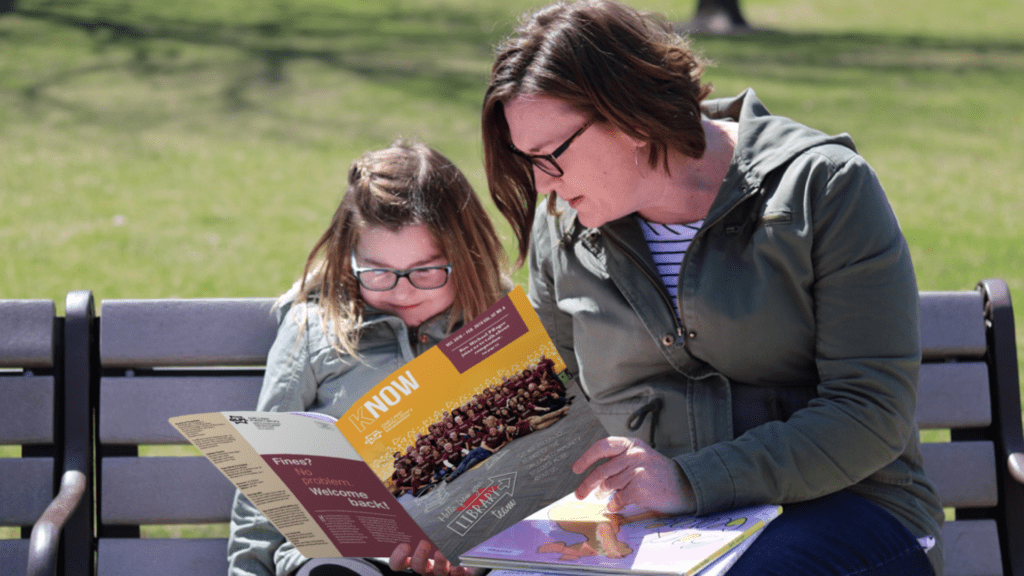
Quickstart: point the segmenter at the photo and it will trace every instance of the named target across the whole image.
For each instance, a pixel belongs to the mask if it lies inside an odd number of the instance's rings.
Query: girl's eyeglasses
[[[354,274],[362,287],[371,291],[387,291],[393,289],[397,284],[400,278],[406,277],[414,288],[424,290],[429,290],[441,288],[447,283],[452,267],[451,265],[419,267],[401,270],[362,267],[357,264],[354,249],[351,253],[351,266]]]

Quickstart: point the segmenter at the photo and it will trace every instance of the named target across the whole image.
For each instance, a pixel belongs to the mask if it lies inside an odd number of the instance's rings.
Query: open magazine
[[[591,495],[581,500],[570,494],[463,554],[461,560],[463,565],[535,573],[573,574],[588,573],[600,574],[723,575],[768,524],[782,512],[781,506],[771,505],[755,506],[699,517],[685,515],[673,516],[643,511],[632,505],[615,514],[606,511],[607,499]]]
[[[324,415],[232,411],[171,417],[171,424],[217,466],[302,554],[310,558],[390,556],[397,544],[429,540],[450,560],[576,488],[582,477],[572,473],[571,464],[597,440],[607,435],[562,360],[520,287],[492,307],[381,382],[334,423]]]

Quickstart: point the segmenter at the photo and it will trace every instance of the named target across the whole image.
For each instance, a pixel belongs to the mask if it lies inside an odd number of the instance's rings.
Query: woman
[[[465,320],[483,312],[506,292],[504,251],[484,209],[463,174],[446,158],[421,143],[399,141],[386,149],[368,153],[350,166],[347,191],[329,226],[310,252],[303,275],[278,304],[279,331],[267,359],[267,369],[256,409],[263,411],[314,411],[339,417],[363,394],[419,354],[433,346]],[[228,549],[231,575],[294,574],[307,560],[242,496],[236,493]],[[398,485],[398,489],[418,489],[423,470],[415,467]],[[330,574],[331,565],[314,567],[315,576]]]
[[[664,21],[610,1],[583,1],[546,7],[527,19],[498,51],[483,108],[485,156],[491,194],[519,239],[519,261],[530,260],[530,300],[613,437],[595,444],[573,467],[578,472],[601,462],[580,484],[578,496],[597,488],[613,491],[610,512],[632,503],[659,512],[704,514],[750,504],[777,503],[785,507],[729,574],[941,574],[941,509],[935,491],[923,474],[914,414],[920,357],[916,283],[907,245],[878,180],[846,135],[829,136],[770,113],[749,90],[734,98],[705,101],[711,87],[701,82],[702,63]],[[536,193],[548,195],[547,207],[535,211]]]

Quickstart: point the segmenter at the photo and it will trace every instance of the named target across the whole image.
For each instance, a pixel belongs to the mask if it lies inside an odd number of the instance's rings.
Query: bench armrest
[[[81,503],[87,484],[86,475],[79,471],[72,470],[64,473],[62,477],[60,491],[33,527],[31,534],[27,574],[29,576],[52,576],[56,573],[57,555],[61,532],[65,523]]]
[[[1024,484],[1024,453],[1014,452],[1009,455],[1007,463],[1011,476],[1019,483]]]

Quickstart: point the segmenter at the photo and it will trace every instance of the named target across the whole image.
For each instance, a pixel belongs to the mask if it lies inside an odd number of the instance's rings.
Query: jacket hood
[[[749,88],[735,97],[709,100],[701,105],[706,118],[712,120],[730,120],[739,123],[738,140],[727,182],[740,174],[748,188],[756,189],[768,174],[810,148],[827,144],[838,144],[856,152],[852,138],[847,134],[829,135],[785,117],[772,115],[760,101],[753,90]]]
[[[852,138],[847,134],[829,135],[785,117],[772,115],[757,97],[753,89],[748,88],[735,97],[707,100],[702,103],[703,116],[709,120],[726,120],[739,123],[738,138],[730,168],[720,189],[720,193],[706,219],[712,221],[720,217],[738,203],[755,194],[769,174],[811,148],[826,145],[838,145],[857,152]],[[563,235],[569,235],[578,222],[575,211],[563,200],[556,198],[555,202],[559,213]]]

